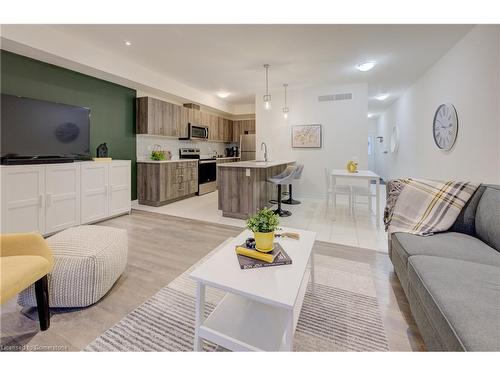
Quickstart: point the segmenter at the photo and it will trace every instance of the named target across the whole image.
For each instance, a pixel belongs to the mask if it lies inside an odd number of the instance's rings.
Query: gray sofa
[[[389,256],[409,302],[411,310],[428,350],[447,351],[500,351],[500,185],[481,185],[461,212],[450,231],[425,237],[404,233],[393,233],[389,239]]]

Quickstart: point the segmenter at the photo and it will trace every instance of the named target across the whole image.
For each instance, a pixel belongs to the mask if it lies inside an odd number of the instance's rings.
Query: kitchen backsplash
[[[140,160],[148,159],[152,150],[155,145],[159,145],[162,149],[171,151],[173,159],[179,159],[179,148],[186,148],[188,147],[199,148],[202,155],[213,155],[216,150],[218,155],[224,155],[224,149],[233,145],[219,142],[205,141],[183,141],[173,138],[169,138],[161,136],[141,135],[136,135],[137,148],[136,146],[137,154],[137,159]]]

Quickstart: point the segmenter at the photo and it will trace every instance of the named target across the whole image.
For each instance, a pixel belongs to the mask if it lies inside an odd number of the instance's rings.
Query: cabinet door
[[[148,134],[155,135],[164,135],[165,131],[164,126],[164,112],[162,107],[162,101],[154,98],[148,98]]]
[[[242,123],[242,133],[245,134],[255,134],[255,120],[243,120]]]
[[[130,161],[113,161],[109,166],[109,216],[120,214],[126,212],[130,212],[131,208],[131,180]]]
[[[178,132],[179,127],[178,123],[180,122],[181,114],[181,107],[177,105],[170,103],[164,102],[164,119],[165,123],[164,125],[165,131],[164,135],[168,136],[177,137],[179,136],[179,130]]]
[[[177,173],[177,163],[169,163],[165,165],[165,172],[164,176],[165,180],[164,182],[165,186],[165,190],[164,199],[167,200],[175,199],[179,196],[177,186],[178,188]]]
[[[83,224],[102,219],[108,216],[109,209],[108,204],[108,190],[109,172],[108,163],[90,162],[86,162],[81,164],[81,223]]]
[[[233,136],[232,138],[233,142],[240,142],[240,137],[242,133],[242,127],[241,125],[242,121],[240,120],[237,120],[233,121]]]
[[[202,124],[201,113],[200,111],[195,109],[189,108],[188,111],[188,122],[195,125],[200,125]]]
[[[180,118],[178,124],[177,123],[179,137],[186,137],[188,136],[188,132],[189,114],[189,109],[184,107],[180,107]]]
[[[223,138],[224,142],[232,142],[233,140],[233,123],[232,121],[227,119],[223,119],[223,130],[224,134]]]
[[[2,191],[1,193],[2,233],[32,232],[45,233],[45,215],[44,211],[45,199],[44,193],[45,183],[45,178],[44,166],[24,166],[22,167],[2,167],[1,172],[2,181],[1,182]]]
[[[80,224],[80,167],[78,163],[70,163],[62,165],[47,165],[45,168],[45,204],[46,208],[45,219],[45,233],[51,233]]]

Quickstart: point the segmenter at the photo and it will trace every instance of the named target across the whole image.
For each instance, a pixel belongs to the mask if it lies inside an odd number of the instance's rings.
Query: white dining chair
[[[361,196],[362,197],[366,197],[367,199],[368,212],[370,216],[372,213],[372,199],[374,195],[371,190],[371,181],[369,181],[367,187],[359,186],[353,186],[352,189],[352,215],[355,216],[355,212],[357,203],[359,203],[358,199],[357,198]]]
[[[327,168],[325,168],[326,193],[326,206],[325,215],[327,215],[330,207],[330,197],[333,201],[334,211],[335,214],[337,207],[337,195],[347,195],[348,199],[349,209],[349,213],[352,214],[352,190],[350,185],[344,185],[332,184],[332,180],[331,171]]]

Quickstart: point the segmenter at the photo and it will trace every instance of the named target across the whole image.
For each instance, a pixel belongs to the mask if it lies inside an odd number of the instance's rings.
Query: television
[[[2,164],[19,164],[69,162],[76,160],[90,160],[90,109],[76,106],[10,95],[2,94],[0,111],[1,143],[0,149]]]

